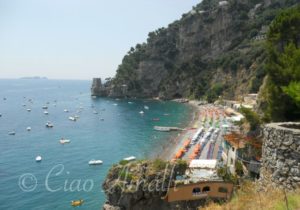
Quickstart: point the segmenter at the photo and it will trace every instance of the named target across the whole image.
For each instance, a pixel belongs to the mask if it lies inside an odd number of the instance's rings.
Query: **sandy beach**
[[[191,136],[191,132],[192,133],[196,131],[189,129],[200,123],[199,114],[200,109],[201,109],[199,105],[198,107],[199,101],[189,101],[188,103],[191,107],[192,105],[193,110],[190,117],[191,120],[190,121],[186,127],[187,129],[177,134],[179,135],[170,139],[169,140],[167,145],[163,145],[163,152],[157,155],[158,158],[165,160],[172,160],[176,152],[177,151],[181,148],[185,140]]]

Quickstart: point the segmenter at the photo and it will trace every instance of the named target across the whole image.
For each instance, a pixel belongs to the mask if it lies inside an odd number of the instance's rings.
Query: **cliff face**
[[[138,44],[125,55],[115,77],[107,89],[107,95],[114,97],[160,97],[166,99],[182,97],[193,97],[197,98],[205,96],[209,99],[213,99],[220,95],[224,95],[228,98],[234,98],[238,95],[253,92],[257,92],[264,76],[263,65],[265,57],[263,42],[267,27],[276,14],[279,8],[287,7],[297,3],[297,0],[286,1],[282,0],[256,0],[252,1],[240,0],[234,0],[224,1],[222,4],[215,0],[205,0],[193,8],[188,14],[184,14],[181,19],[171,24],[166,28],[162,28],[150,33],[146,43]]]

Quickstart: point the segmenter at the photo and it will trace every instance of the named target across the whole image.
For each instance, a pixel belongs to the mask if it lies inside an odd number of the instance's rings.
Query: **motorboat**
[[[31,131],[31,127],[27,127],[26,129],[27,131]]]
[[[28,108],[27,111],[30,112],[31,112],[31,109]]]
[[[94,114],[98,114],[98,113],[95,109],[93,112]]]
[[[75,207],[77,206],[81,206],[84,202],[84,200],[80,199],[82,200],[79,200],[71,201],[71,205]]]
[[[116,106],[119,105],[115,103],[112,105]]]
[[[76,121],[76,118],[71,116],[68,118],[68,119],[72,121]]]
[[[144,111],[141,111],[138,113],[143,114],[144,114]]]
[[[44,111],[44,114],[47,115],[50,113],[48,111]]]
[[[42,157],[40,156],[38,156],[35,158],[36,162],[41,162],[42,161]]]
[[[103,164],[103,161],[99,160],[93,160],[95,159],[91,160],[87,163],[90,165],[99,165]]]
[[[144,109],[149,110],[149,107],[148,106],[144,106]]]
[[[7,133],[9,134],[7,135],[15,135],[16,134],[15,131],[11,131]]]
[[[132,156],[125,158],[122,160],[128,161],[132,161],[136,160],[136,157],[135,156]]]
[[[66,109],[64,109],[64,112],[67,112],[65,113],[70,112]]]
[[[68,139],[63,139],[63,138],[58,141],[62,144],[70,143],[72,141]]]
[[[48,128],[53,128],[54,126],[51,122],[47,122],[45,126]]]
[[[153,118],[152,121],[160,121],[160,118]]]
[[[42,109],[48,109],[48,107],[46,106],[42,106]]]
[[[133,104],[133,102],[129,101],[128,104]]]

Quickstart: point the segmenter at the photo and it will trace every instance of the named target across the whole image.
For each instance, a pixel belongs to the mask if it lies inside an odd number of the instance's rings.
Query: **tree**
[[[268,60],[267,58],[266,66],[268,77],[266,88],[267,93],[266,98],[268,105],[265,114],[268,118],[274,121],[291,120],[296,120],[300,119],[299,102],[300,94],[299,90],[300,76],[300,26],[300,6],[289,9],[284,11],[275,18],[270,27],[267,38]]]

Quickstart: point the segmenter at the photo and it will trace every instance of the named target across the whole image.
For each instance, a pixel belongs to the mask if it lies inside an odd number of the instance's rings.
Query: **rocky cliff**
[[[251,92],[257,92],[265,74],[263,64],[265,59],[264,40],[268,26],[275,16],[279,9],[294,5],[298,0],[255,0],[251,1],[243,0],[232,0],[220,2],[216,0],[203,0],[200,4],[195,6],[191,11],[183,15],[181,19],[172,23],[166,28],[162,28],[150,33],[146,43],[138,44],[125,55],[117,70],[117,74],[106,89],[107,96],[118,97],[158,97],[166,99],[185,97],[198,98],[205,96],[209,101],[223,95],[228,98],[235,98],[239,95]]]
[[[176,175],[182,175],[187,167],[186,163],[182,161],[173,163],[166,162],[159,160],[153,161],[138,161],[127,163],[124,161],[112,167],[109,172],[103,185],[103,188],[107,197],[107,201],[102,208],[105,210],[151,210],[155,209],[164,210],[173,210],[197,209],[205,200],[188,201],[180,202],[174,202],[170,203],[165,201],[164,197],[167,193],[169,187],[174,187]]]

